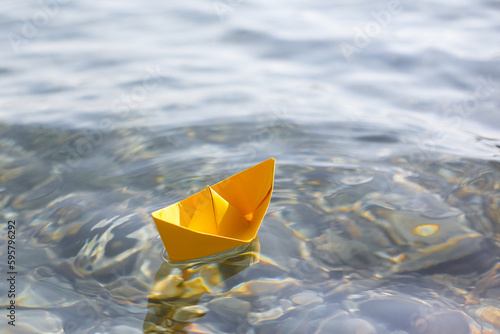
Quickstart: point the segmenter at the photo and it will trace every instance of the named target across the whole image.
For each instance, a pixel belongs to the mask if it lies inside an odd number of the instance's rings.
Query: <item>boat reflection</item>
[[[156,273],[154,283],[148,298],[148,310],[143,327],[144,333],[163,333],[167,332],[186,333],[185,328],[198,318],[202,317],[208,312],[208,308],[198,302],[203,295],[220,293],[226,290],[225,281],[229,278],[241,272],[259,261],[260,251],[260,243],[258,235],[253,241],[247,244],[219,254],[195,260],[184,262],[171,262],[165,257],[165,261]]]

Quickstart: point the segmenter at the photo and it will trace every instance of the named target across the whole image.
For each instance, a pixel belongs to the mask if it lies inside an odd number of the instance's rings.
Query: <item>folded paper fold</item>
[[[208,186],[203,190],[177,203],[151,213],[169,257],[172,262],[186,261],[219,253],[251,242],[255,237],[269,205],[273,188],[274,178],[275,160],[271,158],[224,180],[212,186]]]

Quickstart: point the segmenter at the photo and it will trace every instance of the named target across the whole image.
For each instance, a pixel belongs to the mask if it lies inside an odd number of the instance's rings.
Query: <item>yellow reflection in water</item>
[[[251,243],[216,255],[187,262],[175,263],[165,261],[155,275],[155,280],[148,299],[148,310],[143,327],[144,333],[161,333],[174,331],[180,333],[197,318],[204,316],[208,310],[205,306],[198,304],[199,299],[206,293],[216,293],[222,291],[224,287],[224,281],[251,266],[259,261],[260,247],[258,236]]]

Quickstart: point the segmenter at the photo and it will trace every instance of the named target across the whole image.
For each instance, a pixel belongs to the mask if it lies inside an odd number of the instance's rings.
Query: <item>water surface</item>
[[[1,221],[17,220],[17,328],[1,324],[11,333],[153,333],[168,332],[207,333],[500,333],[499,248],[500,215],[499,14],[499,2],[377,2],[330,3],[218,1],[167,4],[158,2],[105,4],[96,1],[8,4],[0,16],[3,34],[0,73],[0,217]],[[271,156],[277,159],[275,190],[257,240],[245,247],[194,263],[169,264],[150,214]],[[7,231],[3,224],[2,245],[7,245]],[[0,247],[3,260],[7,258],[5,246]],[[10,301],[2,294],[1,305]],[[6,260],[0,264],[6,274]]]

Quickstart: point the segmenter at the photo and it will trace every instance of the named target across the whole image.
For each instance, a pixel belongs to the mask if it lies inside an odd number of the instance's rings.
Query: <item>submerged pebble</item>
[[[313,304],[320,303],[324,302],[322,297],[318,295],[318,293],[311,291],[304,291],[297,294],[291,296],[290,298],[292,302],[298,305],[308,305]]]
[[[248,312],[250,311],[251,305],[248,301],[232,297],[222,297],[211,300],[207,305],[208,308],[216,313],[227,321],[234,322],[238,322],[242,319],[246,318]]]
[[[252,325],[254,325],[267,321],[274,320],[282,316],[284,313],[283,309],[279,306],[278,306],[262,312],[252,312],[248,313],[247,318],[248,322]]]
[[[169,300],[180,297],[185,291],[184,280],[183,278],[177,275],[170,275],[163,279],[156,282],[155,283],[149,295],[150,300],[155,301]]]
[[[172,320],[182,322],[189,322],[194,321],[194,319],[204,316],[209,310],[207,307],[200,305],[190,305],[188,306],[180,307],[175,310],[172,316]]]
[[[295,286],[300,286],[300,281],[294,279],[288,278],[283,280],[275,279],[266,279],[254,281],[247,282],[243,283],[236,287],[230,290],[230,294],[237,296],[249,296],[262,295],[278,291],[287,288]]]
[[[370,299],[359,304],[359,308],[360,312],[363,316],[368,317],[385,324],[390,328],[408,331],[412,331],[419,320],[422,319],[431,312],[430,306],[425,303],[418,301],[414,299],[397,297],[383,297]]]
[[[441,334],[446,333],[459,334],[480,333],[478,325],[471,320],[469,322],[470,317],[463,313],[458,311],[446,311],[442,312],[438,312],[430,314],[417,320],[413,327],[413,333],[432,334]],[[468,324],[472,322],[475,330]]]

